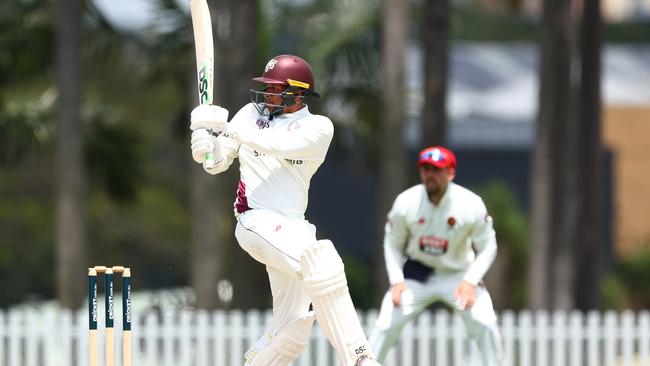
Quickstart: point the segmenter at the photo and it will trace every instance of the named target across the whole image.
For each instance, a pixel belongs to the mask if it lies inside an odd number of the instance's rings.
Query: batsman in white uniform
[[[419,172],[422,183],[410,188],[398,195],[388,215],[383,246],[390,286],[382,302],[380,313],[370,339],[371,346],[377,353],[377,358],[381,363],[407,323],[412,320],[434,302],[441,301],[458,311],[470,335],[477,343],[484,366],[502,366],[503,354],[501,337],[491,299],[482,279],[495,259],[497,247],[492,221],[481,198],[467,189],[452,182],[456,172],[456,157],[451,151],[443,147],[430,147],[421,152],[418,160]]]
[[[294,55],[279,55],[269,61],[262,76],[252,79],[267,86],[261,91],[251,89],[251,102],[239,110],[228,124],[228,113],[224,108],[212,105],[196,107],[192,112],[191,119],[193,159],[211,174],[217,174],[229,168],[235,158],[239,159],[240,179],[235,203],[236,237],[241,247],[267,268],[273,300],[272,327],[245,354],[245,366],[286,366],[297,358],[308,343],[314,316],[336,352],[342,366],[376,365],[349,294],[343,263],[331,241],[316,239],[316,228],[303,217],[307,206],[310,180],[324,160],[333,136],[333,124],[327,117],[311,114],[304,101],[304,97],[315,96],[313,72],[307,62]],[[213,154],[214,166],[210,167],[205,163],[208,152]]]

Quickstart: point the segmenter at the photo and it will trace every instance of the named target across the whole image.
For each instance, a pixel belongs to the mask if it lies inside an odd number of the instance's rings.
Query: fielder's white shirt
[[[222,134],[217,139],[217,147],[220,151],[215,152],[216,166],[207,172],[214,174],[224,171],[230,166],[235,158],[239,158],[240,168],[240,179],[235,206],[236,212],[242,212],[249,208],[264,208],[273,210],[284,215],[303,218],[307,205],[310,180],[324,160],[333,136],[333,124],[327,117],[310,113],[307,106],[293,113],[279,115],[270,121],[265,117],[261,116],[253,104],[249,103],[240,109],[229,123],[228,131],[233,135]]]
[[[385,227],[384,250],[390,284],[404,281],[403,266],[407,258],[414,259],[438,271],[465,271],[464,280],[476,285],[483,277],[496,257],[497,245],[491,219],[481,198],[477,195],[465,188],[451,182],[437,206],[429,200],[424,184],[420,184],[410,188],[398,195],[388,216],[388,220]]]

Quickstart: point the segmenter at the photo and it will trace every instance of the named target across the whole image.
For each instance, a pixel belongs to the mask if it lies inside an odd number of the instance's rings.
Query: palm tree
[[[217,280],[223,276],[225,260],[229,257],[223,250],[224,246],[218,244],[226,242],[219,240],[220,234],[224,231],[218,220],[218,212],[219,206],[217,200],[219,193],[214,177],[209,175],[198,165],[192,161],[190,169],[190,213],[191,217],[190,238],[190,283],[196,294],[196,306],[201,309],[214,309],[218,306],[217,285]],[[195,104],[198,99],[198,94],[193,86],[191,95]],[[192,78],[196,77],[193,70]]]
[[[250,78],[260,74],[269,55],[262,54],[261,50],[265,48],[263,44],[261,30],[262,26],[261,5],[259,0],[229,1],[230,26],[229,36],[225,41],[225,52],[228,56],[223,59],[222,70],[224,77],[224,82],[220,84],[220,92],[224,98],[225,104],[233,114],[245,104],[250,101],[249,91],[253,85]],[[233,296],[232,307],[239,308],[268,308],[271,304],[266,268],[252,258],[238,246],[234,234],[234,222],[232,217],[233,203],[239,175],[236,163],[226,172],[222,173],[217,184],[224,189],[218,190],[222,227],[219,239],[221,243],[228,243],[229,247],[221,249],[230,252],[228,274],[235,286]],[[264,293],[268,296],[259,296]]]
[[[424,106],[422,116],[422,146],[446,145],[447,137],[447,117],[446,102],[449,56],[450,10],[449,0],[425,0],[423,9],[424,17],[422,24],[422,31],[424,54]]]
[[[80,117],[82,78],[94,95],[99,90],[90,78],[82,77],[81,29],[94,29],[92,47],[87,42],[83,47],[96,68],[104,69],[106,40],[119,38],[105,27],[105,22],[90,3],[61,2],[57,7],[58,13],[54,20],[45,15],[51,10],[46,1],[36,1],[28,3],[15,3],[3,8],[2,33],[3,51],[12,57],[4,57],[0,68],[9,67],[11,72],[1,72],[0,84],[3,88],[3,98],[12,106],[10,111],[0,111],[0,128],[3,136],[9,143],[3,143],[2,159],[11,165],[11,175],[24,176],[16,162],[38,156],[40,166],[48,167],[50,161],[44,152],[56,143],[54,158],[58,169],[54,172],[55,200],[39,199],[38,210],[53,216],[52,226],[42,226],[37,235],[4,238],[9,241],[33,243],[30,255],[21,266],[25,273],[39,273],[40,268],[54,268],[57,274],[53,277],[34,275],[30,277],[44,279],[37,284],[31,283],[22,290],[22,294],[33,291],[38,295],[50,296],[55,292],[63,306],[77,308],[81,299],[81,282],[86,266],[85,229],[87,225],[85,187],[90,176],[101,176],[111,197],[121,199],[133,194],[139,175],[133,161],[123,158],[134,157],[131,143],[122,138],[133,136],[124,134],[120,124],[106,124],[106,111],[112,108],[87,108],[84,117]],[[48,169],[39,169],[44,187],[50,182]],[[55,201],[57,215],[51,214],[50,201]],[[53,87],[49,74],[56,76],[57,89]],[[50,113],[55,103],[58,114],[55,119]],[[75,18],[81,11],[84,15],[84,23]],[[50,227],[55,227],[55,238],[50,237]],[[119,160],[108,161],[119,151]],[[125,44],[122,37],[116,44]],[[30,220],[23,225],[36,224]],[[24,46],[28,38],[30,47]],[[10,28],[14,35],[6,33]],[[39,246],[39,241],[48,242]],[[103,100],[102,107],[108,104]]]
[[[225,258],[229,257],[223,250],[228,247],[220,244],[226,241],[219,240],[225,230],[219,220],[219,206],[220,190],[216,189],[215,178],[209,175],[199,166],[191,162],[190,187],[190,197],[191,232],[190,245],[191,249],[190,262],[190,283],[196,294],[196,306],[201,309],[215,309],[219,303],[217,288],[217,280],[224,275]],[[223,83],[223,74],[218,66],[223,47],[223,42],[218,34],[218,30],[221,25],[219,14],[223,13],[223,1],[210,3],[210,7],[215,53],[216,57],[214,71],[215,84],[213,92],[215,103],[223,103],[222,88],[217,87]],[[196,105],[198,98],[196,81],[191,83],[192,89],[189,104]],[[191,79],[196,80],[195,69],[191,68]]]
[[[384,268],[380,242],[382,237],[386,214],[396,194],[405,187],[406,177],[405,165],[406,153],[402,137],[403,122],[405,117],[404,104],[405,100],[404,73],[408,26],[408,1],[322,1],[309,2],[306,6],[289,7],[278,11],[293,22],[274,22],[275,32],[279,34],[292,34],[292,28],[305,30],[297,49],[307,54],[317,76],[317,86],[324,96],[318,102],[335,123],[337,130],[334,143],[339,151],[346,151],[346,159],[352,158],[352,164],[376,177],[380,190],[377,196],[375,227],[377,231],[374,237],[368,238],[377,248],[371,258],[373,268]],[[375,290],[382,294],[385,290],[386,277],[384,271],[374,271]]]
[[[600,11],[600,0],[592,0],[584,3],[582,26],[582,51],[581,58],[582,68],[579,125],[579,184],[581,191],[579,198],[578,221],[579,238],[575,265],[576,271],[576,306],[580,309],[585,311],[599,308],[599,288],[602,259],[599,254],[601,245],[601,232],[597,228],[601,227],[600,190],[600,168],[602,160],[601,139],[601,111],[600,89],[602,26]]]
[[[572,238],[567,226],[578,223],[568,221],[572,214],[572,202],[567,195],[573,186],[571,181],[572,177],[564,178],[568,166],[574,162],[571,152],[567,150],[570,129],[574,126],[570,106],[571,95],[570,66],[572,43],[572,28],[569,2],[562,0],[545,0],[542,23],[541,52],[540,101],[537,125],[537,134],[532,158],[531,211],[529,286],[529,308],[536,309],[558,308],[567,309],[572,307],[571,289],[573,283],[572,262]]]
[[[377,0],[364,1],[319,1],[319,6],[295,15],[305,20],[301,26],[305,33],[302,44],[317,77],[318,88],[324,96],[317,101],[335,123],[337,130],[334,143],[338,150],[346,152],[346,159],[352,159],[352,163],[360,170],[376,177],[379,163],[378,150],[382,144],[380,140],[381,100],[380,92],[381,48],[381,26],[382,2]]]
[[[231,215],[232,209],[223,197],[224,192],[230,192],[222,174],[216,177],[206,174],[203,169],[192,161],[186,147],[184,151],[189,171],[189,255],[187,264],[189,269],[189,282],[196,295],[195,307],[202,309],[213,309],[220,306],[217,289],[218,281],[226,276],[231,262],[233,245]],[[167,0],[159,0],[156,4],[158,13],[173,26],[157,34],[149,48],[149,52],[160,60],[152,62],[157,69],[156,75],[173,74],[174,83],[185,92],[183,107],[176,122],[177,137],[182,139],[185,147],[189,146],[189,111],[197,105],[196,68],[190,17],[178,2]],[[226,96],[224,92],[228,84],[223,65],[226,53],[225,45],[227,40],[218,32],[227,25],[226,16],[228,8],[226,1],[209,2],[212,26],[215,55],[213,103],[226,106]]]
[[[381,128],[379,147],[379,193],[377,210],[379,217],[377,227],[381,227],[396,195],[406,187],[406,172],[405,168],[406,154],[403,137],[403,128],[405,116],[405,92],[404,77],[406,46],[408,42],[408,16],[409,4],[408,0],[384,1],[382,40],[382,63],[381,72],[382,78]],[[386,277],[383,271],[377,271],[377,289],[385,289]],[[383,258],[379,250],[376,259],[377,268],[382,268]]]
[[[216,291],[216,281],[229,276],[234,286],[234,295],[230,306],[238,308],[263,308],[269,305],[265,298],[258,295],[268,292],[265,269],[238,248],[234,234],[234,225],[232,217],[232,206],[238,174],[235,163],[228,171],[213,177],[206,174],[200,169],[192,169],[192,216],[194,217],[192,231],[192,284],[197,293],[197,306],[204,308],[213,308],[219,304]],[[249,100],[250,78],[260,71],[258,67],[260,58],[258,53],[259,19],[259,0],[246,0],[244,1],[219,1],[211,3],[211,7],[215,45],[215,103],[227,107],[233,114]],[[219,22],[229,18],[225,25]],[[219,29],[226,31],[219,34]]]
[[[56,182],[56,264],[57,296],[62,306],[73,309],[78,307],[84,291],[84,274],[86,266],[85,225],[86,179],[82,159],[83,129],[80,118],[81,98],[81,33],[81,23],[82,3],[74,0],[62,0],[58,3],[57,14],[57,85],[59,92],[59,102],[56,129]]]

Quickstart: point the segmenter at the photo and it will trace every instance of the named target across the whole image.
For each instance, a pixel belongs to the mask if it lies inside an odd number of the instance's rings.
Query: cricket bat
[[[190,9],[194,36],[197,71],[199,104],[212,104],[213,100],[214,66],[214,50],[210,12],[208,7],[207,0],[190,0]],[[205,158],[204,167],[211,169],[214,165],[214,158],[212,153],[207,153]]]

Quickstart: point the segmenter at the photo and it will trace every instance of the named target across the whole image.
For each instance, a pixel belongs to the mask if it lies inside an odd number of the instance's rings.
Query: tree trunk
[[[220,218],[219,210],[222,210],[221,196],[223,178],[210,175],[204,171],[202,167],[192,161],[190,180],[191,190],[191,243],[191,254],[190,277],[191,284],[196,293],[196,306],[201,309],[215,309],[220,304],[217,289],[217,283],[226,273],[230,243],[220,239],[228,234],[230,227],[224,227]],[[215,53],[213,103],[223,105],[223,95],[218,85],[223,85],[222,78],[223,74],[218,66],[221,53],[223,49],[222,42],[217,33],[221,11],[218,3],[211,3],[210,7]],[[192,88],[190,105],[198,105],[198,97],[196,71],[192,70]]]
[[[220,260],[223,253],[219,252],[217,238],[219,230],[217,219],[216,186],[214,177],[206,173],[199,165],[192,162],[191,173],[191,214],[193,218],[191,225],[191,284],[197,295],[196,306],[201,309],[213,309],[218,305],[217,288],[217,282],[223,271],[223,266]]]
[[[574,309],[574,290],[575,268],[573,264],[578,233],[578,198],[580,191],[578,184],[578,146],[580,139],[578,128],[577,109],[578,86],[576,82],[577,70],[572,68],[575,64],[571,60],[576,59],[575,50],[575,30],[570,3],[564,2],[555,9],[558,15],[556,26],[558,33],[555,37],[555,45],[554,49],[564,66],[558,68],[558,73],[566,72],[566,76],[560,76],[563,83],[566,79],[567,85],[554,93],[558,99],[562,92],[567,93],[558,104],[563,106],[558,111],[556,139],[553,140],[555,154],[553,167],[554,191],[552,212],[554,233],[551,245],[550,268],[552,278],[551,305],[551,309],[568,310]]]
[[[570,123],[570,68],[571,48],[569,3],[562,0],[545,0],[542,24],[541,53],[540,98],[537,127],[537,135],[532,157],[530,254],[529,279],[529,307],[534,310],[551,308],[557,305],[565,307],[564,301],[557,297],[556,286],[561,286],[563,281],[570,280],[571,265],[566,263],[571,245],[565,241],[566,235],[557,230],[559,224],[563,226],[566,213],[558,203],[562,199],[563,187],[562,169],[565,167],[563,154],[566,143],[565,126]]]
[[[253,77],[261,75],[263,70],[257,67],[259,63],[261,55],[258,54],[258,38],[260,18],[259,0],[242,0],[232,2],[231,21],[232,26],[231,39],[231,46],[228,59],[229,73],[232,77],[230,89],[231,96],[230,105],[240,107],[250,102],[250,95],[249,90],[255,85],[251,80]]]
[[[498,311],[507,310],[513,310],[512,306],[514,303],[512,293],[513,293],[512,288],[507,285],[513,282],[509,275],[509,265],[512,260],[512,253],[508,250],[503,250],[501,246],[498,250],[498,254],[495,259],[489,270],[484,278],[484,282],[490,293],[493,303],[494,309]]]
[[[403,138],[403,124],[405,117],[405,96],[404,76],[406,48],[408,40],[408,0],[393,0],[384,2],[383,17],[382,46],[382,104],[380,141],[378,143],[379,163],[379,196],[377,202],[378,223],[376,227],[380,229],[384,227],[386,216],[397,194],[405,188],[407,174],[405,170],[406,155]],[[385,269],[376,271],[376,289],[380,294],[386,290],[387,278]],[[375,268],[384,268],[383,250],[376,250]],[[377,238],[383,238],[382,230]]]
[[[250,102],[249,90],[256,85],[250,79],[261,74],[263,65],[258,66],[261,55],[258,54],[259,44],[260,5],[258,0],[241,0],[239,1],[230,1],[230,31],[228,57],[223,58],[227,83],[221,84],[223,94],[230,111],[234,113],[245,104]],[[229,275],[234,285],[233,301],[231,306],[235,308],[267,308],[271,306],[268,278],[265,266],[255,260],[246,252],[239,247],[234,236],[234,222],[232,217],[233,203],[239,174],[236,163],[223,178],[224,186],[229,188],[220,192],[221,207],[229,213],[228,221],[223,220],[223,224],[230,224],[230,228],[221,239],[232,244]]]
[[[598,309],[600,304],[599,287],[602,269],[601,246],[601,230],[600,169],[602,160],[601,139],[601,107],[600,90],[602,27],[600,12],[600,0],[593,0],[584,2],[582,32],[582,53],[581,58],[582,68],[580,110],[579,118],[581,143],[579,145],[579,184],[581,191],[578,216],[579,220],[577,227],[580,231],[575,265],[576,271],[576,306],[583,311]]]
[[[59,93],[59,101],[56,128],[56,259],[55,267],[58,299],[63,308],[78,309],[82,303],[86,270],[88,266],[84,239],[85,221],[85,201],[86,185],[83,164],[83,131],[80,119],[81,97],[81,22],[82,2],[73,0],[59,0],[57,11],[57,85]]]
[[[562,125],[557,126],[559,133],[557,141],[553,143],[555,152],[554,173],[554,186],[553,218],[554,238],[551,244],[550,269],[552,278],[551,309],[570,310],[574,308],[574,282],[575,276],[574,257],[576,245],[578,238],[578,197],[580,193],[578,185],[578,145],[580,141],[577,119],[577,107],[578,86],[572,81],[576,79],[569,77],[570,83],[568,90],[569,96],[567,108],[568,116]],[[574,74],[574,70],[570,70],[570,75]]]
[[[424,7],[423,38],[424,50],[424,76],[425,80],[424,91],[424,108],[422,116],[422,140],[421,147],[437,145],[447,145],[447,117],[446,102],[449,56],[449,47],[450,9],[449,0],[425,0]]]

